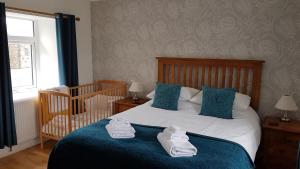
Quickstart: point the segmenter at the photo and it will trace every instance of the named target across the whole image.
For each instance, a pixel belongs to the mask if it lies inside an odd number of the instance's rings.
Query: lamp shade
[[[280,110],[289,111],[294,111],[298,110],[298,108],[292,96],[288,95],[285,95],[281,97],[276,104],[275,107],[276,108]]]
[[[133,81],[129,89],[130,92],[142,92],[143,91],[143,87],[139,82]]]

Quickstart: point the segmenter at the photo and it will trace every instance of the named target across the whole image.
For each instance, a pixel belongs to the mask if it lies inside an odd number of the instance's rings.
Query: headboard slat
[[[229,70],[229,77],[228,84],[228,88],[232,88],[233,86],[232,87],[233,81],[233,75],[234,67],[230,67]]]
[[[244,70],[244,74],[243,81],[244,79],[243,84],[244,82],[243,87],[243,93],[246,93],[247,95],[248,81],[249,70],[250,69],[246,68]]]
[[[198,83],[199,85],[199,65],[196,64],[194,67],[195,67],[195,79],[194,88],[198,88],[199,87]]]
[[[205,76],[206,74],[205,69],[205,65],[202,65],[202,69],[201,80],[201,87],[204,85],[205,81]]]
[[[172,71],[171,75],[172,75],[171,83],[175,83],[175,65],[173,63],[172,67]]]
[[[224,88],[225,86],[225,82],[226,72],[226,68],[223,64],[222,67],[222,78],[221,87]]]
[[[218,81],[219,73],[219,68],[217,64],[215,67],[215,73],[214,77],[215,75],[214,83],[214,87],[219,87],[218,83],[219,85]]]
[[[184,82],[183,83],[185,87],[187,84],[187,80],[186,79],[187,75],[186,77],[187,71],[187,67],[185,63],[184,66],[184,76],[183,74],[184,78],[183,76]]]
[[[211,80],[212,72],[212,65],[208,65],[208,85],[211,86],[212,86]]]
[[[239,65],[237,68],[237,74],[236,79],[237,77],[236,82],[235,88],[239,91],[240,91],[240,86],[241,72],[241,68]]]
[[[244,93],[251,96],[251,106],[257,111],[259,104],[262,68],[264,61],[260,60],[249,60],[227,59],[216,59],[194,58],[177,58],[161,57],[157,57],[158,63],[158,82],[167,83],[174,83],[189,87],[197,88],[201,89],[204,84],[211,87],[219,87],[224,88],[224,87],[237,89],[239,92]]]

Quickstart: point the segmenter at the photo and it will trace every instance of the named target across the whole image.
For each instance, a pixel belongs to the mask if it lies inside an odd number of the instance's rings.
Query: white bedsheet
[[[260,142],[261,134],[260,121],[258,116],[254,110],[251,107],[246,110],[242,111],[233,111],[233,119],[224,119],[206,116],[198,115],[200,111],[200,105],[199,105],[184,101],[179,101],[179,111],[170,111],[162,109],[151,107],[152,101],[151,101],[126,111],[110,117],[111,119],[118,118],[124,118],[132,123],[153,126],[167,127],[173,125],[179,126],[189,132],[223,139],[235,142],[243,146],[250,156],[253,162]]]

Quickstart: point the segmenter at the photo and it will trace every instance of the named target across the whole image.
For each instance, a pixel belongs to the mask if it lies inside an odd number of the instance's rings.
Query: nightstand
[[[284,122],[280,121],[280,118],[271,117],[267,117],[264,121],[263,126],[263,143],[262,147],[263,155],[263,169],[295,169],[297,162],[297,154],[300,137],[300,121],[294,120],[290,122]]]
[[[133,102],[132,97],[127,97],[129,98],[122,99],[115,102],[114,103],[114,113],[112,114],[116,114],[127,110],[140,105],[145,103],[150,100],[149,99],[145,99],[141,98],[134,103]]]

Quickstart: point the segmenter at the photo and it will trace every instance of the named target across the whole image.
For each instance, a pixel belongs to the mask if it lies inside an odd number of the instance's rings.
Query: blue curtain
[[[11,147],[17,144],[17,141],[15,123],[14,115],[13,98],[11,81],[10,66],[9,58],[8,43],[7,35],[6,20],[5,5],[4,3],[0,3],[0,149],[2,149],[6,146]]]
[[[56,26],[57,36],[58,56],[59,66],[60,80],[60,84],[62,85],[66,85],[70,87],[77,86],[78,84],[78,71],[77,52],[76,35],[75,20],[75,16],[73,15],[69,15],[60,13],[56,13]]]

